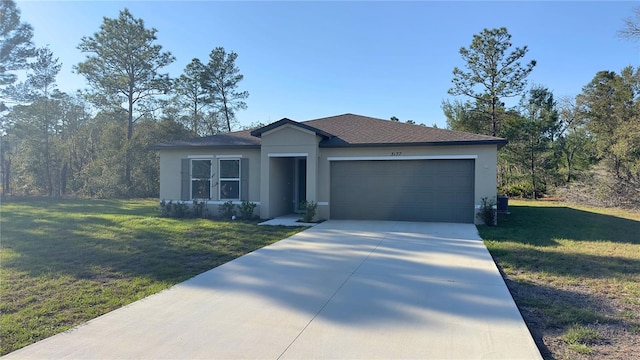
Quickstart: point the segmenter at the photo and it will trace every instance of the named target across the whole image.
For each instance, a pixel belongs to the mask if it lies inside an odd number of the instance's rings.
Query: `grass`
[[[595,330],[591,328],[585,326],[579,325],[574,325],[569,328],[563,337],[565,342],[569,344],[582,344],[587,345],[593,343],[599,339],[599,333]]]
[[[600,337],[599,333],[595,330],[591,328],[584,326],[579,325],[575,325],[570,327],[564,335],[563,340],[569,345],[569,349],[581,354],[585,354],[590,355],[595,352],[589,345],[597,341]]]
[[[95,317],[154,293],[235,258],[295,233],[300,228],[259,227],[252,223],[218,222],[200,219],[180,220],[157,217],[158,205],[156,200],[29,200],[3,201],[0,211],[0,354],[4,354],[75,326]],[[550,358],[573,357],[568,352],[582,357],[634,358],[640,333],[640,214],[621,210],[578,207],[558,203],[510,201],[511,215],[500,218],[500,227],[479,227],[480,233],[504,275],[511,292],[545,357]],[[615,350],[600,352],[606,346],[615,346]],[[596,337],[589,337],[589,330],[595,331]]]
[[[30,200],[3,201],[0,210],[0,339],[0,355],[7,353],[73,327],[110,311],[164,289],[256,249],[260,248],[298,232],[302,228],[259,227],[254,223],[232,222],[219,222],[202,219],[178,220],[158,217],[158,200]]]
[[[510,201],[510,215],[500,217],[498,227],[479,226],[480,234],[503,274],[511,292],[535,338],[546,357],[559,357],[564,350],[555,348],[554,338],[571,337],[576,328],[585,326],[614,328],[624,333],[626,338],[637,339],[637,329],[640,318],[640,213],[615,209],[582,207],[553,202],[536,202]],[[598,356],[598,352],[583,342],[564,343],[566,347],[577,353]],[[620,339],[603,341],[614,343]],[[626,348],[623,344],[615,348],[620,349]],[[630,352],[627,357],[636,356]]]

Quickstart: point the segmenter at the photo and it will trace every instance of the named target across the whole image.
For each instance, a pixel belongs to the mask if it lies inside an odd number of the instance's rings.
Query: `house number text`
[[[402,154],[402,152],[391,152],[391,156],[401,156]]]

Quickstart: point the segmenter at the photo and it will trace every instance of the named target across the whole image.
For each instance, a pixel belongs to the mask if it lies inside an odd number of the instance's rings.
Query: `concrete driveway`
[[[143,359],[231,359],[245,358],[266,359],[348,358],[492,359],[541,359],[540,354],[496,267],[473,225],[374,221],[337,221],[331,220],[207,272],[162,292],[100,317],[70,331],[52,337],[7,355],[6,358]]]

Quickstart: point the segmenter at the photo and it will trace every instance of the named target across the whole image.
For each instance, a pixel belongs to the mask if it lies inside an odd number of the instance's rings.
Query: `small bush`
[[[194,201],[192,206],[184,202],[178,202],[174,203],[171,201],[166,202],[164,199],[160,203],[160,217],[177,218],[208,218],[208,209],[205,201],[200,202]]]
[[[496,202],[494,198],[483,197],[481,200],[482,204],[480,210],[477,215],[478,219],[482,221],[489,226],[495,226],[497,218],[496,215],[496,210],[495,208]]]
[[[172,202],[171,201],[167,202],[163,199],[160,203],[160,207],[159,211],[160,213],[160,217],[170,217],[170,211],[172,206]]]
[[[246,201],[248,200],[243,200],[241,204],[237,205],[240,215],[241,218],[245,220],[250,220],[254,219],[254,211],[256,207],[256,204],[252,202]]]
[[[528,181],[519,181],[517,182],[512,182],[499,187],[498,191],[506,196],[510,197],[525,198],[530,198],[533,190],[532,184]]]
[[[209,217],[208,208],[206,204],[206,201],[199,202],[195,199],[192,206],[190,210],[190,217],[199,218],[207,218]]]
[[[235,206],[232,202],[231,200],[230,200],[220,205],[219,205],[218,209],[220,217],[226,220],[231,220],[235,214]]]
[[[521,181],[514,181],[498,187],[498,192],[503,194],[506,196],[514,198],[524,198],[533,199],[533,186],[530,180],[523,180]],[[536,187],[536,199],[548,193],[546,184],[540,180]]]
[[[185,218],[189,217],[191,212],[189,207],[186,203],[182,202],[173,203],[172,201],[166,202],[163,199],[160,204],[160,217],[179,218]]]
[[[317,208],[317,203],[316,203],[312,201],[310,202],[304,201],[303,203],[302,201],[300,208],[302,208],[304,211],[302,215],[302,222],[308,223],[312,222],[314,217],[315,217]]]
[[[184,202],[177,202],[179,203],[175,203],[173,208],[172,215],[171,217],[178,218],[188,218],[190,215],[190,210],[189,205]]]

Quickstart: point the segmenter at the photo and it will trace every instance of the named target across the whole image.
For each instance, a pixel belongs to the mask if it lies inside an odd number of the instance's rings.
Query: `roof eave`
[[[204,150],[211,149],[216,149],[220,150],[229,149],[259,149],[262,147],[259,145],[209,145],[211,144],[205,145],[188,145],[169,145],[165,146],[159,145],[150,147],[150,149],[158,151],[163,150],[185,150],[206,149]]]
[[[338,148],[361,147],[400,147],[423,146],[461,146],[484,145],[497,145],[499,150],[509,142],[506,140],[475,140],[473,141],[449,141],[427,142],[414,142],[392,143],[358,143],[354,144],[350,143],[334,144],[324,144],[320,143],[319,146],[323,148]]]

